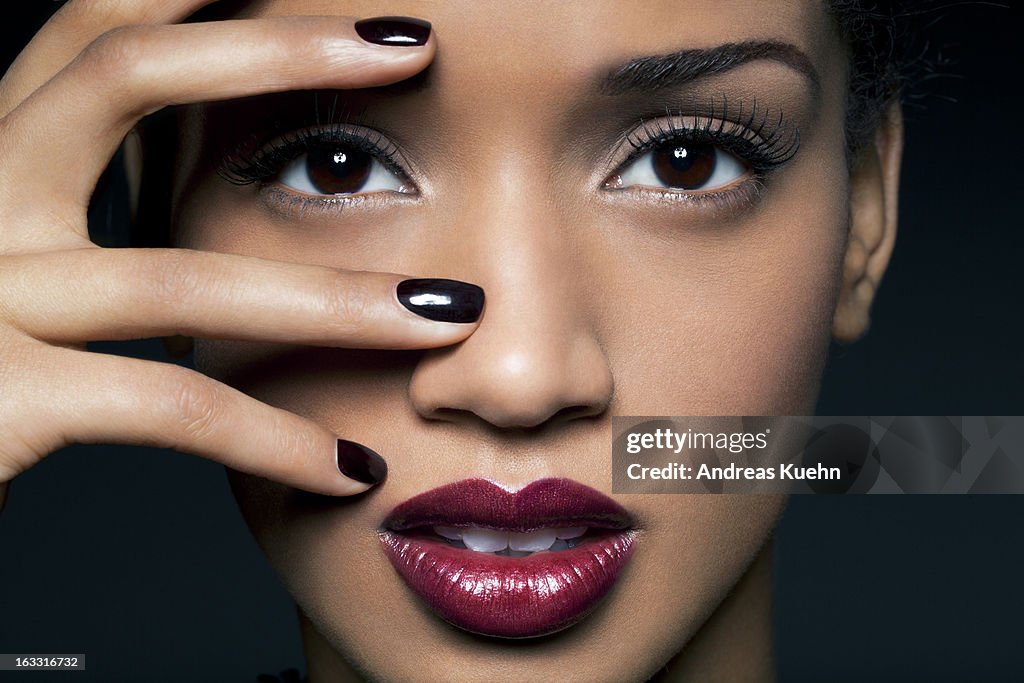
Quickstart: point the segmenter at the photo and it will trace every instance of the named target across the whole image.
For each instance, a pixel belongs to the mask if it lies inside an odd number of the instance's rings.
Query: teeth
[[[439,535],[450,540],[462,540],[462,530],[454,527],[440,526],[434,527],[434,532]]]
[[[586,531],[588,527],[583,526],[577,527],[558,528],[554,530],[558,539],[566,540],[576,538],[582,536]]]
[[[577,539],[586,533],[588,527],[543,528],[528,532],[511,532],[498,530],[468,527],[434,526],[433,530],[436,534],[453,542],[452,546],[468,548],[472,551],[494,553],[515,557],[521,557],[536,552],[550,550],[566,550],[575,546]]]
[[[540,551],[549,549],[556,539],[556,530],[552,528],[544,528],[533,531],[523,533],[513,532],[509,533],[509,546],[511,550],[518,551]]]
[[[469,549],[480,552],[495,552],[503,550],[508,546],[508,542],[509,532],[486,529],[472,528],[467,528],[462,530],[462,540]]]

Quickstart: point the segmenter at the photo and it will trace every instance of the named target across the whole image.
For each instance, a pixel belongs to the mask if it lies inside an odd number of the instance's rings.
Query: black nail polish
[[[337,447],[337,465],[339,470],[343,475],[360,482],[370,484],[378,484],[386,478],[388,468],[386,462],[379,454],[360,444],[338,438]]]
[[[362,39],[371,43],[388,46],[422,46],[427,42],[431,31],[431,24],[426,21],[410,17],[388,16],[360,20],[355,23],[355,30]]]
[[[484,291],[479,287],[469,283],[447,279],[408,279],[397,284],[397,295],[402,304],[411,311],[430,320],[457,323],[471,323],[479,319],[484,305]]]

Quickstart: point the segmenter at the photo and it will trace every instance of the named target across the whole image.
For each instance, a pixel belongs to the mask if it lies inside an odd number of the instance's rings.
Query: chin
[[[515,681],[549,679],[599,681],[645,681],[675,657],[686,657],[688,644],[717,617],[767,543],[785,501],[783,496],[636,495],[612,497],[565,478],[544,478],[512,490],[481,478],[459,480],[409,496],[389,496],[385,488],[345,502],[304,493],[233,471],[230,480],[248,525],[302,611],[305,646],[331,650],[338,667],[353,669],[367,680],[394,681],[412,680]]]

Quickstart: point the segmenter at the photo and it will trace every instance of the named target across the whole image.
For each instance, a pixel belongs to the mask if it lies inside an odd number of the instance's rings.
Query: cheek
[[[654,215],[647,224],[630,227],[632,231],[653,236],[624,245],[617,253],[629,253],[631,264],[605,254],[603,269],[612,274],[609,289],[620,293],[593,303],[605,334],[604,345],[619,375],[630,381],[616,384],[616,414],[647,415],[741,415],[812,414],[831,333],[831,322],[840,279],[848,213],[842,188],[809,184],[810,192],[775,191],[752,217],[719,224],[692,224]]]
[[[773,187],[752,210],[717,222],[695,212],[660,209],[578,212],[576,223],[587,231],[563,270],[578,278],[580,317],[598,341],[616,384],[610,415],[811,414],[828,343],[847,224],[843,168],[810,164]],[[396,501],[384,504],[387,487],[350,501],[323,501],[273,483],[233,473],[230,479],[243,513],[256,538],[302,608],[333,645],[382,677],[397,666],[413,677],[424,668],[443,670],[455,663],[474,671],[522,670],[525,660],[515,648],[491,647],[440,622],[414,601],[383,560],[374,529]],[[690,639],[738,581],[770,533],[784,502],[772,496],[635,496],[629,507],[643,517],[645,540],[603,612],[637,620],[625,629],[606,618],[589,620],[568,631],[559,648],[530,650],[538,676],[568,667],[590,679],[608,678],[607,662],[627,662],[637,670],[654,670]],[[266,356],[265,346],[207,341],[196,346],[200,369],[275,405],[315,418],[357,440],[377,439],[387,454],[414,451],[397,436],[393,447],[377,430],[409,413],[407,392],[414,361],[368,372],[349,352],[315,355],[306,350],[293,364]],[[332,265],[417,272],[398,250],[387,250],[391,239],[385,230],[366,234],[361,244],[317,246],[309,233],[273,229],[254,206],[196,187],[179,215],[179,246],[315,263],[332,253]],[[607,470],[606,433],[598,433],[575,461],[581,480]],[[440,481],[465,475],[465,463],[456,458],[429,463],[409,457],[409,470],[429,481],[433,466]],[[445,217],[434,213],[430,219],[442,233]],[[414,423],[405,433],[421,436]]]
[[[761,554],[785,505],[785,496],[709,494],[659,494],[643,496],[642,504],[654,517],[638,550],[629,584],[623,592],[624,604],[642,605],[642,628],[628,643],[652,663],[667,661],[685,644],[690,642],[733,592],[747,590],[740,580],[754,563],[771,563],[770,553]],[[733,618],[729,615],[718,616],[718,624],[738,629],[732,638],[741,638],[743,628],[754,632],[765,624],[756,623],[756,609]]]

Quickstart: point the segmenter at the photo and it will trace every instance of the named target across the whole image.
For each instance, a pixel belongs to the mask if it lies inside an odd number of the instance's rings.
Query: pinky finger
[[[343,496],[361,493],[385,478],[388,467],[381,457],[369,449],[341,439],[314,421],[268,405],[200,373],[172,364],[52,347],[43,352],[50,357],[45,367],[65,370],[49,384],[50,389],[37,388],[17,403],[21,418],[8,422],[24,432],[4,439],[7,448],[21,448],[21,452],[0,452],[0,465],[4,465],[1,480],[7,480],[35,464],[47,453],[72,443],[104,443],[133,444],[169,448],[208,458],[231,468],[318,494]],[[45,383],[42,372],[32,378]]]

